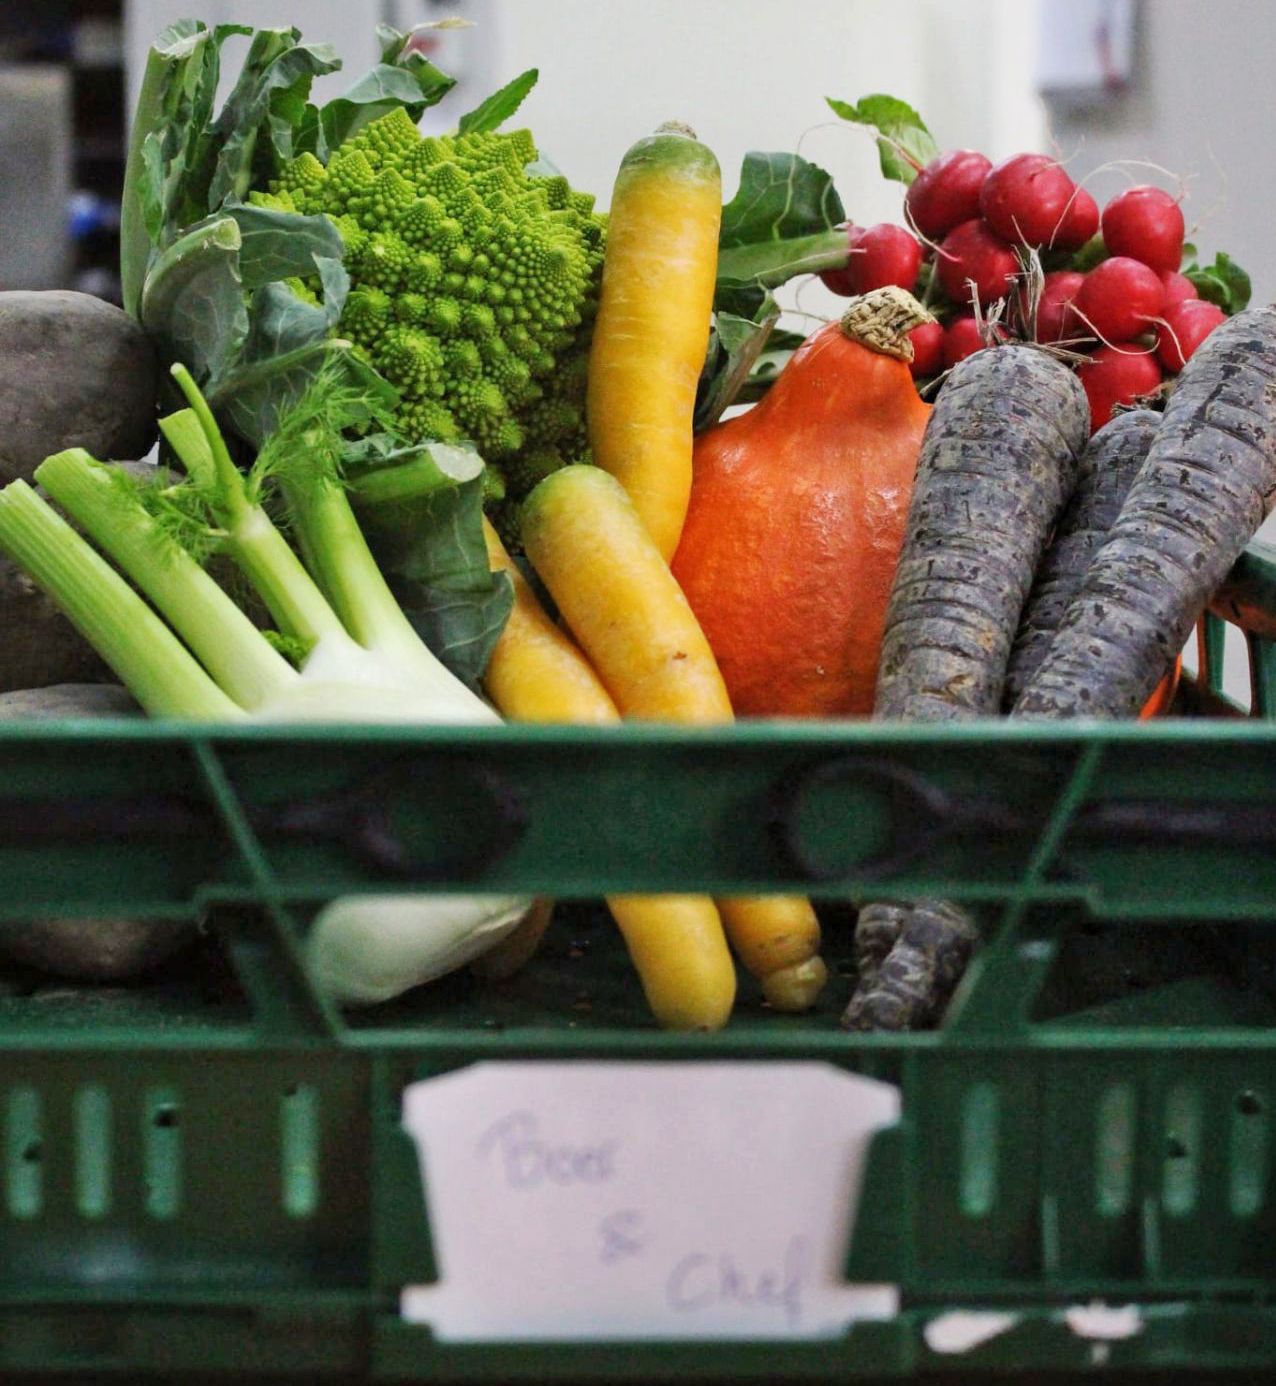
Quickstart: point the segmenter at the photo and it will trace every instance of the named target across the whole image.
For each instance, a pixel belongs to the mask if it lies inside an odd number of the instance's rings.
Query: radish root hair
[[[1078,181],[1078,186],[1084,186],[1088,181],[1101,174],[1113,170],[1126,173],[1136,169],[1149,170],[1158,173],[1177,187],[1177,200],[1181,203],[1187,198],[1189,177],[1149,160],[1117,159],[1098,165]],[[1136,181],[1131,175],[1130,186],[1136,186]]]
[[[1091,320],[1073,302],[1072,307],[1073,314],[1083,322],[1090,330],[1091,336],[1103,345],[1121,354],[1134,356],[1153,354],[1156,346],[1141,347],[1131,350],[1132,343],[1124,342],[1114,342],[1106,338],[1097,329]],[[1161,318],[1150,318],[1146,320],[1149,324],[1162,322]]]
[[[1192,241],[1196,240],[1202,228],[1215,218],[1228,201],[1230,179],[1226,170],[1220,163],[1215,155],[1212,143],[1208,143],[1206,149],[1208,159],[1218,178],[1219,194],[1211,205],[1202,212],[1189,229],[1187,238]]]
[[[908,229],[924,247],[932,251],[936,255],[951,260],[956,258],[949,253],[943,251],[940,244],[932,240],[919,230],[913,218],[911,210],[905,201],[903,211],[903,218]]]

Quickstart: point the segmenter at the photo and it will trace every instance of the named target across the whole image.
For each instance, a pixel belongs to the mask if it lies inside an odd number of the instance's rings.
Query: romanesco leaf
[[[484,100],[480,105],[460,118],[457,131],[461,134],[494,130],[515,113],[538,80],[538,69],[533,68],[524,72]]]

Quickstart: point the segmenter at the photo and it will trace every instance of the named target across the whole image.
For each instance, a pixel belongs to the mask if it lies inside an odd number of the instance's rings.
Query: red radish
[[[828,289],[845,296],[857,296],[878,288],[896,286],[910,290],[914,289],[921,261],[921,248],[915,237],[902,227],[887,222],[868,227],[848,227],[848,242],[852,253],[846,268],[822,273],[820,277]]]
[[[988,346],[987,333],[991,332],[994,339],[1005,340],[1005,331],[998,327],[982,330],[972,314],[962,314],[952,319],[944,330],[943,345],[943,364],[946,369],[950,369],[965,358]]]
[[[1077,186],[1050,243],[1055,248],[1070,250],[1079,249],[1098,232],[1100,224],[1100,212],[1095,199],[1084,188]]]
[[[1043,343],[1054,343],[1065,338],[1084,335],[1085,329],[1072,312],[1072,305],[1086,277],[1081,271],[1052,271],[1045,275],[1036,314],[1036,341]]]
[[[1138,185],[1116,196],[1102,210],[1101,225],[1105,244],[1113,256],[1127,256],[1142,262],[1160,273],[1176,271],[1181,263],[1185,230],[1183,213],[1177,201],[1165,190],[1149,185]]]
[[[1171,271],[1162,275],[1162,282],[1165,288],[1165,310],[1176,303],[1199,299],[1197,288],[1187,276],[1177,271]]]
[[[1074,300],[1075,310],[1086,331],[1108,342],[1124,342],[1132,340],[1148,329],[1152,320],[1160,316],[1164,304],[1165,288],[1158,273],[1139,261],[1123,256],[1115,256],[1101,262],[1088,273]]]
[[[912,344],[914,353],[910,368],[914,378],[926,378],[937,374],[944,366],[944,341],[945,333],[943,325],[933,320],[911,330],[907,335]]]
[[[937,241],[958,225],[979,215],[980,190],[992,165],[988,158],[974,150],[960,149],[943,153],[927,164],[907,190],[904,201],[907,218],[922,236]]]
[[[936,273],[946,294],[957,303],[971,302],[972,293],[969,281],[973,281],[975,291],[981,304],[987,304],[1005,296],[1012,289],[1020,267],[1014,250],[990,230],[985,222],[978,218],[965,221],[949,232],[940,245],[936,257]]]
[[[1166,370],[1176,373],[1180,371],[1207,336],[1226,319],[1226,314],[1216,305],[1198,298],[1181,300],[1165,309],[1157,343],[1157,356]]]
[[[848,223],[845,228],[847,235],[848,248],[851,252],[851,258],[846,267],[822,271],[818,276],[822,283],[832,292],[841,296],[848,297],[856,295],[852,273],[852,265],[855,261],[856,233],[864,230]]]
[[[1045,155],[1019,154],[994,167],[989,173],[981,190],[980,211],[993,231],[1007,241],[1035,246],[1050,243],[1062,225],[1073,201],[1076,185],[1059,163]]]
[[[1110,420],[1115,405],[1128,404],[1155,393],[1162,382],[1162,372],[1154,353],[1135,343],[1106,345],[1099,348],[1078,368],[1077,373],[1090,405],[1092,434]]]

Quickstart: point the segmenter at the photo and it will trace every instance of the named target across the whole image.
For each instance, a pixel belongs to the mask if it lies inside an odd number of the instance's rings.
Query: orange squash
[[[910,372],[911,347],[906,334],[930,317],[904,290],[887,288],[866,295],[850,304],[842,320],[822,327],[801,345],[757,406],[702,433],[695,444],[690,505],[672,567],[717,659],[737,716],[866,716],[872,708],[884,617],[906,522],[915,469],[930,408],[919,396]]]
[[[1171,713],[1181,679],[1182,669],[1182,659],[1181,655],[1176,658],[1170,670],[1150,696],[1139,713],[1139,720],[1148,720]]]

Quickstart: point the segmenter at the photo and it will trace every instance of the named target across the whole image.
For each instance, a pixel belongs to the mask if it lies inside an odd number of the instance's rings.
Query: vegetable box
[[[1200,628],[1201,673],[1180,689],[1177,716],[1147,724],[742,723],[732,727],[228,728],[128,721],[0,727],[0,858],[7,928],[52,915],[206,920],[203,943],[134,986],[86,988],[10,971],[0,992],[0,1367],[6,1372],[350,1374],[380,1380],[905,1378],[943,1372],[1225,1370],[1249,1377],[1276,1364],[1273,1155],[1276,1118],[1276,854],[1276,553],[1252,545]],[[848,1281],[897,1287],[898,1310],[817,1339],[450,1340],[401,1315],[401,1291],[439,1279],[434,1211],[402,1110],[408,1085],[485,1060],[774,1065],[811,1061],[896,1086],[901,1116],[872,1135],[844,1250]],[[614,932],[589,903],[607,891],[764,891],[797,887],[821,902],[832,982],[815,1014],[781,1017],[746,989],[725,1030],[691,1037],[656,1030]],[[496,984],[461,973],[385,1006],[339,1014],[310,987],[298,946],[315,906],[335,895],[383,890],[536,891],[565,901],[545,944],[521,974]],[[913,1034],[849,1034],[838,1027],[852,937],[848,900],[887,883],[895,895],[941,894],[972,906],[985,939],[940,1029]],[[1253,674],[1252,716],[1222,694],[1224,636],[1248,642]]]

